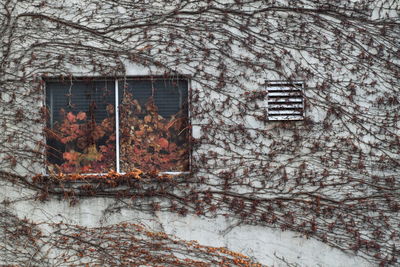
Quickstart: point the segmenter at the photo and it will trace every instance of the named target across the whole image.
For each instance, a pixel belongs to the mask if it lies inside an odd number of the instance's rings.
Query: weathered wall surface
[[[92,227],[130,221],[143,223],[155,230],[173,234],[185,240],[196,239],[205,245],[225,246],[253,257],[259,262],[270,265],[286,265],[278,256],[301,266],[355,266],[394,265],[398,263],[399,245],[399,162],[400,158],[399,115],[399,5],[393,1],[355,1],[351,2],[309,1],[288,4],[283,1],[226,1],[221,2],[161,1],[66,1],[54,3],[50,1],[9,1],[1,3],[0,102],[1,137],[0,158],[2,205],[22,218],[27,218],[38,223],[48,221],[69,223]],[[45,135],[44,82],[47,78],[72,79],[76,77],[127,77],[140,75],[189,75],[191,80],[192,174],[165,180],[144,175],[140,181],[124,177],[107,184],[106,178],[80,182],[71,182],[61,176],[42,177],[34,175],[45,173]],[[269,120],[265,107],[267,84],[275,80],[304,82],[305,116],[303,121],[274,122]]]
[[[123,209],[110,215],[104,216],[105,208],[115,205],[114,201],[109,199],[96,198],[82,201],[72,208],[66,201],[48,201],[44,203],[28,201],[23,201],[13,204],[9,208],[15,211],[19,218],[28,218],[36,222],[62,222],[90,227],[97,227],[103,225],[110,225],[125,222],[143,224],[150,229],[164,232],[184,240],[195,240],[203,245],[219,247],[224,247],[251,257],[254,261],[270,266],[286,266],[291,263],[299,266],[375,266],[366,260],[333,248],[321,242],[303,236],[291,231],[282,232],[278,229],[272,229],[260,226],[244,225],[237,220],[221,216],[214,218],[206,218],[190,215],[184,217],[168,212],[156,212],[152,214]],[[23,195],[25,191],[14,187],[4,186],[1,198],[12,198],[15,193],[17,199]]]

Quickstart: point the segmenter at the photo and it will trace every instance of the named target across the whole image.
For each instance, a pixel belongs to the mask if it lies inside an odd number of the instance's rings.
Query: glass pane
[[[158,79],[154,80],[144,79],[135,79],[119,83],[120,104],[119,108],[120,112],[120,164],[122,172],[128,172],[136,168],[140,169],[146,172],[171,171],[189,171],[189,144],[188,140],[189,136],[188,117],[188,83],[186,80],[166,79]]]
[[[78,81],[52,82],[46,82],[46,104],[49,111],[49,118],[46,132],[47,134],[47,148],[48,171],[58,173],[98,173],[107,172],[111,169],[115,169],[115,110],[114,106],[115,100],[115,81],[85,80],[87,81]]]

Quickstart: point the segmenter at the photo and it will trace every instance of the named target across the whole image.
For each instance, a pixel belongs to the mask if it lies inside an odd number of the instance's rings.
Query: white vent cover
[[[270,83],[267,85],[268,99],[267,108],[268,116],[268,120],[303,120],[304,116],[304,106],[303,87],[303,83],[285,83],[281,82],[279,83]]]

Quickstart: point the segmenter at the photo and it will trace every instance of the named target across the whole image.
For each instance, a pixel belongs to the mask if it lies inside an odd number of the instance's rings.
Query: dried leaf
[[[148,115],[144,117],[144,122],[147,123],[151,122],[151,117],[152,116]]]
[[[78,120],[85,120],[86,118],[86,113],[84,112],[79,112],[76,117]]]
[[[63,153],[63,157],[64,159],[69,161],[70,162],[76,162],[81,154],[82,153],[77,152],[73,150],[69,151],[71,152],[65,152]]]
[[[158,142],[158,143],[161,147],[161,148],[165,149],[169,149],[168,148],[169,143],[168,140],[164,138],[160,138]]]
[[[68,121],[71,122],[76,122],[76,118],[75,114],[74,116],[72,112],[68,112],[67,117]]]

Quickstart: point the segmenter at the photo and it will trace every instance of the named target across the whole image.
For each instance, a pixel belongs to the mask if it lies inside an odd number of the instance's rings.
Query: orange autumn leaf
[[[79,112],[76,117],[78,120],[85,120],[86,118],[86,113],[84,112]]]
[[[76,139],[77,137],[78,136],[74,134],[63,138],[62,137],[60,141],[64,144],[65,144],[71,141]]]
[[[103,129],[110,132],[114,130],[114,121],[112,119],[108,118],[104,119],[101,123],[101,127],[103,127]]]
[[[68,112],[67,117],[68,121],[73,122],[77,121],[76,120],[76,116],[75,115],[74,116],[72,112]]]
[[[144,135],[146,133],[142,130],[138,131],[135,131],[135,135],[138,137],[140,137]]]
[[[168,148],[169,143],[167,139],[163,138],[160,138],[158,142],[158,144],[159,144],[161,148],[165,149],[169,149]]]
[[[69,161],[72,162],[77,161],[81,153],[77,152],[76,152],[72,150],[71,152],[65,152],[63,153],[63,157],[64,159]]]
[[[134,178],[138,179],[142,178],[139,176],[144,172],[139,169],[135,168],[130,172],[128,173],[134,177]]]
[[[98,140],[104,136],[105,134],[105,132],[101,126],[96,126],[92,132],[91,133],[92,138],[97,141]]]
[[[144,119],[145,123],[147,123],[151,122],[152,117],[149,115],[145,116]]]
[[[91,166],[86,165],[81,168],[81,172],[89,172],[91,170]]]

